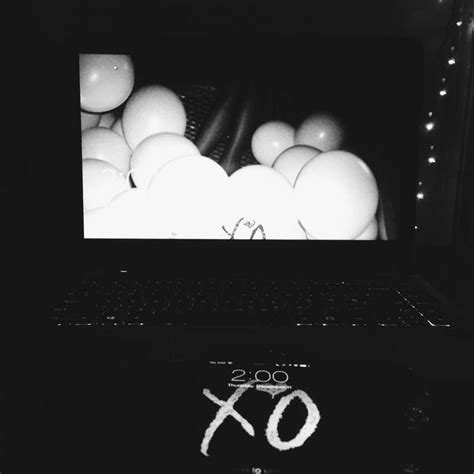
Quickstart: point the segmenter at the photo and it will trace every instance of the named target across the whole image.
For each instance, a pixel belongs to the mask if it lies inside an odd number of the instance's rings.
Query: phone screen
[[[188,387],[194,393],[184,411],[190,427],[181,439],[184,456],[182,462],[190,467],[190,472],[293,472],[310,472],[315,473],[360,471],[375,472],[395,470],[404,463],[403,454],[406,443],[406,421],[403,414],[408,402],[409,387],[406,374],[360,363],[317,362],[287,358],[283,360],[263,361],[236,360],[206,360],[193,373],[193,384]]]

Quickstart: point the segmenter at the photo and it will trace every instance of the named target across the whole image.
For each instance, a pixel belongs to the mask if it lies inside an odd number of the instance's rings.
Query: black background
[[[160,455],[154,442],[157,424],[173,426],[172,412],[163,410],[158,421],[150,415],[162,383],[160,376],[171,368],[166,361],[180,359],[180,351],[193,361],[206,345],[224,339],[222,333],[180,335],[150,332],[146,337],[85,338],[83,334],[66,335],[37,330],[48,306],[73,279],[84,257],[71,243],[71,235],[77,235],[69,204],[80,175],[77,147],[71,152],[71,144],[80,144],[78,109],[72,114],[70,105],[75,99],[77,90],[66,85],[77,76],[70,52],[86,41],[80,36],[86,31],[110,50],[121,44],[155,45],[162,37],[185,36],[210,38],[218,48],[224,38],[238,43],[252,33],[262,37],[320,33],[335,38],[356,36],[379,37],[416,37],[430,43],[443,35],[452,3],[423,0],[400,2],[291,2],[261,2],[257,8],[253,2],[191,4],[180,1],[155,3],[151,10],[148,2],[90,1],[61,2],[52,0],[43,2],[25,2],[18,6],[15,35],[4,42],[6,51],[16,41],[18,53],[13,63],[20,57],[17,82],[11,90],[17,92],[17,149],[4,172],[13,178],[1,180],[3,221],[10,224],[1,230],[5,252],[3,271],[8,280],[2,295],[5,304],[1,319],[9,329],[2,331],[1,366],[3,377],[1,392],[2,426],[0,430],[0,460],[7,472],[147,472]],[[467,332],[430,333],[402,331],[390,334],[369,334],[293,333],[256,335],[256,340],[271,343],[275,338],[317,351],[329,359],[395,360],[415,368],[432,388],[431,432],[427,433],[424,446],[415,456],[426,472],[472,472],[472,335]],[[472,260],[454,246],[427,248],[418,249],[423,272],[468,310],[473,308],[469,292],[472,287]],[[249,334],[227,333],[227,340],[237,344],[239,353],[248,350]],[[428,66],[423,76],[429,83],[431,70]],[[30,125],[28,134],[22,133],[25,121]],[[169,472],[164,460],[158,470]],[[59,173],[65,178],[61,182],[53,179]]]

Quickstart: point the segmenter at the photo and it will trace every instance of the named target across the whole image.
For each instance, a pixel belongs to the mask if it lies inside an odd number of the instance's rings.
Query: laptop
[[[72,60],[76,117],[77,166],[67,200],[75,210],[66,216],[83,281],[51,314],[57,326],[107,326],[220,324],[219,311],[225,311],[233,325],[284,324],[338,326],[451,326],[452,318],[440,305],[412,278],[418,180],[417,176],[423,89],[420,45],[416,41],[359,39],[348,46],[342,41],[293,37],[280,39],[250,38],[243,40],[227,39],[217,47],[211,38],[201,38],[196,52],[190,50],[187,40],[164,39],[157,50],[161,62],[150,61],[148,51],[133,50],[133,43],[126,54],[94,49],[88,44],[75,50]],[[149,288],[156,305],[103,308],[101,316],[93,316],[80,300],[81,291],[98,296],[112,285],[120,292]],[[99,104],[109,96],[107,85],[95,105],[92,76],[101,73],[101,67],[124,73],[124,88],[116,104]],[[281,307],[282,301],[257,303],[259,284],[262,292],[275,296],[299,290],[294,307]],[[323,124],[335,142],[302,137],[312,120]],[[159,100],[170,101],[169,110],[146,120],[146,113]],[[183,302],[173,296],[158,303],[157,292],[183,293]],[[307,67],[306,73],[296,74],[315,55],[322,66]],[[364,307],[364,298],[376,304],[380,320],[374,322],[374,307]],[[221,291],[229,293],[213,303],[211,296]],[[238,294],[253,295],[249,307]],[[326,305],[326,300],[343,297],[336,305]],[[348,77],[347,69],[359,71]]]

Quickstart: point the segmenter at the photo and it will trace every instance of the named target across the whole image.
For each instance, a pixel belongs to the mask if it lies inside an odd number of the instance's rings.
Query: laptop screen
[[[81,119],[83,228],[85,239],[306,240],[392,241],[402,238],[410,226],[417,157],[422,64],[416,43],[404,41],[340,41],[305,38],[298,40],[229,41],[224,47],[206,43],[192,48],[170,43],[157,46],[155,53],[131,50],[122,54],[92,51],[82,52],[78,57]]]

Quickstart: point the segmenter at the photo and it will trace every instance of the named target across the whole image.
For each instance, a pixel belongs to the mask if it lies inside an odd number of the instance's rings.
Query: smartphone
[[[207,358],[193,369],[193,381],[188,387],[188,391],[193,393],[185,410],[188,428],[181,438],[183,472],[232,473],[305,473],[390,472],[399,471],[410,462],[408,445],[410,441],[405,413],[410,401],[410,377],[407,371],[372,362],[316,360],[300,352],[272,350],[268,352],[247,352],[246,356],[233,357],[227,352]]]

